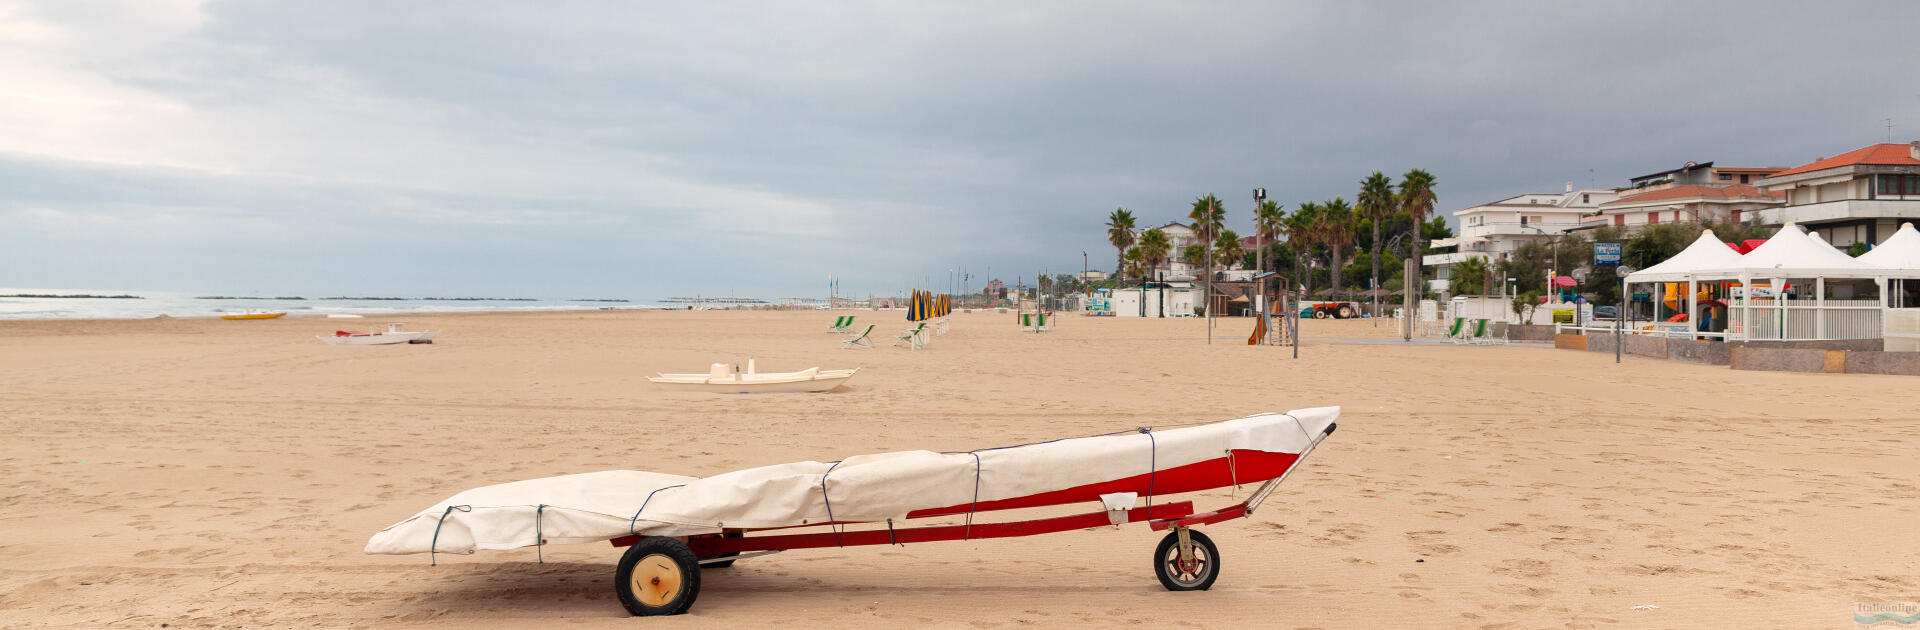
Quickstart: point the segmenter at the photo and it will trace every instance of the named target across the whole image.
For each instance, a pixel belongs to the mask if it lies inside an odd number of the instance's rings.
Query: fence
[[[1795,340],[1876,338],[1882,336],[1882,308],[1878,300],[1827,300],[1823,305],[1807,300],[1754,299],[1729,305],[1727,330],[1731,337],[1758,340],[1781,339]]]

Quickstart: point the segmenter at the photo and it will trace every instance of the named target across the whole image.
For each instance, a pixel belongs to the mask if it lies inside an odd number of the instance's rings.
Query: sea
[[[58,295],[135,296],[139,299],[82,297],[51,298],[39,297],[0,297],[0,319],[135,319],[159,317],[209,317],[252,310],[287,311],[288,317],[342,315],[377,315],[417,313],[520,311],[569,311],[662,308],[654,303],[549,299],[504,299],[494,296],[428,299],[424,296],[262,296],[209,293],[148,291],[0,288],[0,296],[53,294]]]

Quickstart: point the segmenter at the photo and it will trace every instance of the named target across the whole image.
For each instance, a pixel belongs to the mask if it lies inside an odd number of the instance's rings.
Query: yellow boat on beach
[[[225,315],[219,316],[225,320],[255,320],[279,318],[287,314],[283,311],[274,312],[264,311],[249,311],[249,312]]]

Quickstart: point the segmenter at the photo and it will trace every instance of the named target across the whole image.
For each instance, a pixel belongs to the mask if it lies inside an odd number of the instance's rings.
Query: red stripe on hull
[[[1264,481],[1279,477],[1299,460],[1298,454],[1248,450],[1234,450],[1231,457],[1224,457],[1115,480],[1021,497],[931,509],[909,512],[908,519],[999,510],[1017,509],[1099,501],[1102,494],[1125,492],[1134,492],[1142,496],[1175,494]]]

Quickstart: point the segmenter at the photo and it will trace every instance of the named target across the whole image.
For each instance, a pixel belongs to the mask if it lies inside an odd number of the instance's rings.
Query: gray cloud
[[[889,292],[960,265],[1004,277],[1075,268],[1084,249],[1096,266],[1113,259],[1097,226],[1106,211],[1125,204],[1155,223],[1181,217],[1191,198],[1211,191],[1230,201],[1230,220],[1246,222],[1246,190],[1263,185],[1284,202],[1348,196],[1365,173],[1423,167],[1438,175],[1445,210],[1591,178],[1603,186],[1689,160],[1791,165],[1881,140],[1886,116],[1920,137],[1920,90],[1901,80],[1920,60],[1904,25],[1920,22],[1920,6],[1903,3],[1477,3],[1462,7],[1389,3],[1138,5],[1102,3],[563,5],[338,3],[139,5],[139,10],[57,2],[0,10],[0,43],[0,68],[26,76],[20,98],[1,99],[0,221],[17,243],[0,254],[0,285],[423,292],[421,282],[453,292],[656,296],[727,290],[766,297],[818,292],[831,271],[851,290]]]

